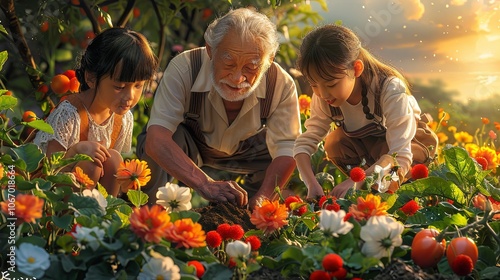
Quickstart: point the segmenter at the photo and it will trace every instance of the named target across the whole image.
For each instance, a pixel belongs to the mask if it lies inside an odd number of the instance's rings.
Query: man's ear
[[[206,50],[210,58],[211,59],[212,59],[212,55],[211,46],[207,44],[206,45]]]
[[[358,77],[363,73],[364,69],[364,64],[362,60],[358,59],[353,62],[354,73],[355,77]]]
[[[85,81],[89,87],[89,88],[94,89],[94,88],[96,84],[96,78],[95,74],[92,73],[88,71],[85,71]]]

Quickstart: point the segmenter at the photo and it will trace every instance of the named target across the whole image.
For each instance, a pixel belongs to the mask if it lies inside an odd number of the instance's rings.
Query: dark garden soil
[[[251,229],[255,229],[255,227],[250,221],[251,212],[245,208],[241,208],[234,205],[230,203],[213,203],[205,207],[194,209],[192,209],[202,215],[198,222],[202,225],[203,230],[206,232],[217,229],[218,225],[226,223],[230,225],[237,224],[241,225],[245,232]]]

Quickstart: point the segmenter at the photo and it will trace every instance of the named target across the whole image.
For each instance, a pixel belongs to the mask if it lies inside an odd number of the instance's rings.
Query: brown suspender
[[[184,115],[184,123],[189,127],[199,140],[204,142],[205,139],[197,121],[207,92],[191,92],[191,96],[189,110]],[[273,98],[277,74],[277,66],[273,62],[266,73],[266,98],[259,98],[261,123],[264,127],[270,114],[270,109]],[[192,77],[192,83],[193,85],[200,70],[202,62],[201,57],[202,48],[198,48],[191,51],[190,56],[192,69],[191,73]]]
[[[78,97],[77,93],[72,95],[70,95],[65,99],[68,101],[77,109],[80,119],[80,136],[79,141],[88,141],[89,121],[87,112],[82,100]],[[112,129],[110,148],[114,148],[116,142],[122,127],[122,117],[124,116],[115,113],[114,116],[113,131]]]

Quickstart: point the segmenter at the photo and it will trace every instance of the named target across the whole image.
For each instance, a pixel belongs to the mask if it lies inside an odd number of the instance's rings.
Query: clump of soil
[[[437,274],[431,274],[424,271],[419,267],[415,265],[411,265],[405,264],[402,260],[396,259],[379,274],[373,279],[378,280],[432,280],[444,280],[457,279],[452,276],[448,276]]]
[[[202,215],[200,219],[199,219],[198,223],[202,225],[203,230],[206,232],[217,229],[220,224],[226,223],[230,225],[237,224],[241,225],[245,232],[251,229],[255,229],[255,226],[251,223],[250,219],[251,213],[248,209],[239,207],[230,203],[212,203],[205,207],[194,209],[192,209]]]

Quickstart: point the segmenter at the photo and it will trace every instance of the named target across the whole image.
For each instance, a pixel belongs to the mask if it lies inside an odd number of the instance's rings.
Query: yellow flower
[[[349,211],[357,221],[364,220],[368,220],[370,217],[375,216],[387,215],[387,211],[389,207],[386,202],[381,202],[381,197],[377,195],[369,194],[365,197],[367,198],[358,197],[357,204],[351,204]]]
[[[88,175],[83,172],[82,168],[81,168],[77,166],[74,172],[72,172],[75,176],[76,181],[81,184],[81,186],[85,187],[85,188],[89,189],[95,186],[95,182],[91,179],[90,179]]]
[[[252,213],[250,220],[258,229],[263,230],[265,234],[269,234],[289,223],[286,219],[288,216],[286,205],[280,204],[277,200],[272,202],[268,199],[266,199],[260,204],[262,205],[257,205]]]
[[[457,132],[457,128],[454,126],[449,126],[448,128],[448,132],[449,131],[454,134]]]
[[[190,218],[186,218],[177,220],[168,227],[165,233],[166,235],[166,239],[173,243],[177,243],[176,248],[180,248],[183,247],[188,249],[202,247],[206,246],[205,238],[206,239],[205,233],[202,229],[201,223],[194,223]]]
[[[455,140],[459,143],[469,143],[473,142],[473,136],[468,133],[468,132],[461,131],[454,134],[454,136]]]
[[[3,164],[0,163],[0,178],[1,180],[4,176],[4,168]]]
[[[441,132],[439,132],[438,134],[437,132],[438,139],[440,144],[443,144],[447,142],[449,138],[448,137],[445,133]]]
[[[34,195],[29,194],[25,194],[19,193],[15,198],[14,207],[10,208],[7,202],[0,202],[0,205],[3,212],[7,214],[13,211],[16,218],[20,219],[28,223],[35,223],[37,218],[41,218],[44,204],[44,200]]]
[[[136,189],[147,184],[151,178],[151,171],[148,167],[147,162],[137,159],[132,159],[120,163],[120,167],[115,175],[121,187],[121,192],[128,192],[129,189]]]
[[[309,115],[310,111],[311,97],[305,94],[303,94],[299,96],[298,101],[299,101],[300,113],[307,115]]]

